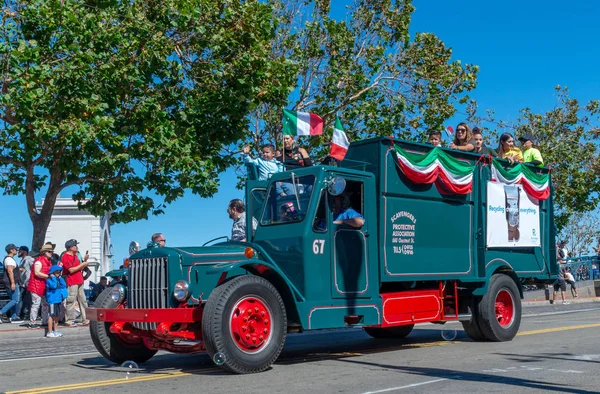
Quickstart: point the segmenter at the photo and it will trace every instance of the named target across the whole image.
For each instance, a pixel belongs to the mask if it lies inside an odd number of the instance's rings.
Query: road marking
[[[48,393],[64,391],[99,387],[103,386],[118,385],[156,380],[165,379],[170,379],[180,377],[189,376],[196,372],[209,372],[218,370],[220,368],[214,367],[206,369],[183,372],[175,372],[125,378],[121,378],[72,384],[68,384],[59,386],[52,386],[22,390],[18,390],[6,392],[6,394],[23,394],[44,393]]]
[[[61,357],[62,358],[69,356],[95,355],[99,355],[99,354],[96,350],[95,352],[73,353],[57,355],[41,356],[36,357],[18,358],[14,358],[4,359],[0,360],[0,363],[7,362],[25,361],[30,360],[44,359]]]
[[[557,332],[562,331],[581,329],[600,327],[600,322],[595,324],[589,324],[572,326],[568,326],[552,328],[536,330],[526,331],[521,332],[517,333],[517,336],[533,335],[540,334]]]
[[[401,386],[389,388],[375,391],[371,391],[363,393],[364,394],[374,394],[387,392],[399,390],[430,384],[439,382],[449,380],[448,378],[440,378],[442,379],[438,379],[424,382]],[[456,378],[460,378],[460,376],[456,376]]]

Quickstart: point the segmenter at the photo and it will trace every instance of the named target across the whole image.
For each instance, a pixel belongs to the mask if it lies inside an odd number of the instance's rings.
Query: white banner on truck
[[[530,198],[520,184],[510,185],[490,181],[487,185],[487,247],[529,247],[540,246],[540,224],[539,203],[537,199]]]

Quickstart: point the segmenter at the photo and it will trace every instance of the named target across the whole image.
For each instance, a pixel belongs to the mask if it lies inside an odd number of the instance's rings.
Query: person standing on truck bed
[[[476,145],[473,136],[471,129],[468,124],[462,122],[457,125],[455,134],[453,142],[450,143],[450,148],[462,151],[470,152],[474,150]]]
[[[483,143],[483,138],[481,130],[476,126],[473,130],[473,138],[476,144],[475,148],[473,153],[476,153],[486,155],[490,155],[497,158],[497,154],[495,150],[486,146],[484,142]]]
[[[293,136],[289,135],[285,135],[283,139],[284,143],[284,149],[281,156],[276,159],[283,162],[284,166],[293,168],[302,167],[308,167],[313,165],[312,161],[310,157],[305,149],[297,146]]]
[[[334,207],[334,224],[339,225],[348,225],[356,228],[360,228],[364,225],[365,221],[363,216],[352,208],[350,198],[346,194],[342,193],[341,195],[335,196],[333,197]]]
[[[496,150],[499,158],[507,159],[512,165],[515,162],[523,162],[523,157],[522,153],[520,149],[514,145],[514,137],[509,133],[503,133],[500,138],[498,147]]]
[[[244,204],[242,200],[238,199],[234,199],[230,201],[227,210],[229,217],[234,221],[232,228],[231,241],[240,241],[244,242],[247,240],[246,227],[246,209]],[[257,222],[255,218],[252,218],[252,228],[253,232],[255,231],[257,226]]]

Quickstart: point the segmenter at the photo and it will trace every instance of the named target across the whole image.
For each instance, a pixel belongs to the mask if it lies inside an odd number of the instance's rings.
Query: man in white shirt
[[[17,253],[17,246],[13,244],[8,244],[5,248],[7,256],[3,259],[4,271],[3,283],[7,290],[10,300],[0,311],[0,323],[22,323],[17,314],[21,309],[21,275],[14,257]],[[10,310],[12,313],[10,320],[7,314]]]

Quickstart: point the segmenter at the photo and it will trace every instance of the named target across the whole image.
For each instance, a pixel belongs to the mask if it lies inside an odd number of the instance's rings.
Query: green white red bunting
[[[399,165],[402,171],[412,182],[424,184],[430,184],[438,181],[447,191],[458,194],[467,194],[472,191],[473,173],[475,166],[467,162],[460,161],[452,157],[442,150],[436,147],[426,154],[413,153],[405,151],[395,144],[395,149]]]
[[[286,135],[300,136],[321,135],[323,131],[323,119],[315,114],[303,112],[284,110],[283,113],[283,134]]]
[[[528,195],[539,200],[546,200],[550,195],[549,178],[548,174],[538,173],[535,172],[526,166],[520,164],[508,169],[503,168],[501,164],[494,160],[492,163],[492,178],[502,183],[509,184],[521,184]]]
[[[348,150],[350,143],[343,129],[341,121],[338,116],[336,120],[332,137],[330,153],[330,156],[340,161],[343,160]]]
[[[436,182],[447,191],[456,194],[467,194],[472,191],[473,173],[476,165],[468,162],[459,160],[437,147],[425,154],[408,152],[396,145],[395,151],[400,169],[412,182],[423,184],[430,184]],[[529,196],[541,200],[546,200],[550,196],[549,179],[548,174],[538,173],[524,165],[519,164],[509,169],[505,169],[500,162],[492,159],[492,179],[507,184],[522,184],[524,189]]]

